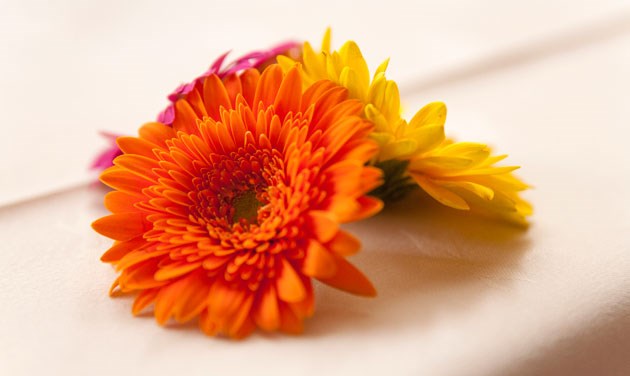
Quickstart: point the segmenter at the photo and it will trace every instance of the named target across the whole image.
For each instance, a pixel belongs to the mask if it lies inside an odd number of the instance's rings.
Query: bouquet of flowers
[[[197,321],[205,334],[243,338],[256,329],[297,333],[303,331],[303,320],[314,314],[313,279],[353,294],[375,297],[376,291],[369,279],[346,259],[360,250],[360,241],[339,225],[361,220],[378,213],[385,204],[417,188],[449,207],[524,225],[533,208],[518,194],[529,187],[512,174],[519,167],[498,165],[507,155],[494,155],[486,144],[453,141],[445,135],[446,106],[439,102],[427,104],[409,120],[402,118],[398,84],[386,78],[387,60],[371,74],[357,44],[351,41],[332,51],[328,30],[318,52],[308,43],[285,43],[269,50],[250,53],[226,65],[227,53],[217,59],[203,76],[179,87],[168,97],[170,104],[154,121],[141,126],[136,137],[110,135],[113,145],[95,161],[94,167],[104,169],[99,180],[113,189],[105,195],[105,207],[112,213],[93,222],[93,229],[115,241],[100,259],[115,266],[118,274],[110,293],[135,293],[134,315],[152,305],[157,323]]]

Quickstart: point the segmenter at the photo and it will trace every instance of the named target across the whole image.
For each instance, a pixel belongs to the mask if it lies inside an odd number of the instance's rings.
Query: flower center
[[[258,209],[264,204],[258,200],[256,191],[246,191],[233,199],[232,204],[234,211],[231,223],[233,224],[245,221],[250,224],[258,224]]]
[[[269,189],[277,184],[283,173],[283,164],[276,151],[263,149],[253,150],[246,150],[242,148],[237,151],[226,155],[211,155],[213,164],[198,177],[193,180],[195,190],[193,194],[195,203],[191,209],[191,214],[198,220],[231,233],[236,227],[240,227],[244,230],[252,230],[252,226],[259,226],[269,215]]]

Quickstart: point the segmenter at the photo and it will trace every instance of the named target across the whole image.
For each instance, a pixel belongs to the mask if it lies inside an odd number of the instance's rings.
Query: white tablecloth
[[[630,165],[627,140],[630,135],[630,21],[624,2],[598,1],[582,8],[569,1],[534,1],[520,6],[493,0],[472,3],[446,2],[410,5],[395,2],[355,5],[327,1],[303,5],[292,2],[191,3],[165,2],[4,2],[0,18],[0,111],[4,142],[0,152],[0,375],[62,374],[66,375],[161,374],[205,375],[222,373],[239,374],[563,375],[626,375],[630,373]],[[177,84],[202,72],[213,56],[233,47],[239,53],[290,37],[316,40],[327,25],[333,26],[336,41],[355,38],[373,65],[391,54],[391,76],[400,80],[407,109],[415,109],[428,101],[443,100],[449,105],[448,131],[461,139],[490,142],[524,168],[519,175],[537,188],[526,194],[537,210],[528,231],[463,215],[439,206],[418,193],[371,219],[347,226],[364,241],[363,251],[352,260],[373,280],[380,294],[376,299],[359,298],[318,286],[316,316],[308,321],[303,337],[257,334],[241,342],[206,337],[194,326],[160,328],[150,316],[135,318],[130,314],[131,299],[106,296],[115,271],[98,260],[110,242],[91,231],[89,223],[105,213],[101,203],[104,190],[89,186],[88,160],[104,145],[96,133],[99,128],[131,133],[165,105],[164,95]]]

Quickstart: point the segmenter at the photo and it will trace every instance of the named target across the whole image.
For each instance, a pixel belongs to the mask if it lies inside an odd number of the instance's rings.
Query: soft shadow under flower
[[[465,312],[489,292],[498,290],[502,292],[508,291],[515,279],[528,280],[519,273],[521,259],[529,248],[530,241],[526,229],[497,220],[485,219],[466,212],[454,211],[437,203],[422,191],[416,190],[403,200],[389,206],[377,216],[362,222],[348,225],[347,229],[358,235],[362,242],[365,250],[353,260],[375,281],[379,296],[378,301],[364,301],[321,289],[317,308],[320,315],[309,321],[307,335],[327,335],[340,331],[361,335],[381,331],[408,330],[411,325],[425,327],[437,317]]]

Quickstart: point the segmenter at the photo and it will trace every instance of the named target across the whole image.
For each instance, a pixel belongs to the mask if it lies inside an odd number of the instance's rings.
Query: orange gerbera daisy
[[[105,206],[113,213],[94,222],[93,229],[116,241],[101,259],[114,265],[120,273],[111,290],[139,293],[132,308],[135,315],[153,302],[156,320],[162,325],[172,318],[182,323],[199,317],[199,324],[204,333],[244,337],[257,327],[267,331],[300,332],[302,321],[313,313],[313,291],[311,278],[355,294],[373,296],[376,292],[368,279],[344,258],[359,250],[359,241],[338,227],[340,223],[362,219],[381,210],[381,201],[365,195],[381,183],[380,170],[365,165],[377,152],[377,145],[368,138],[373,126],[361,118],[362,103],[348,98],[347,90],[328,81],[316,82],[304,91],[297,67],[284,74],[278,65],[271,65],[262,74],[253,69],[228,77],[223,81],[215,75],[209,76],[176,104],[172,128],[159,123],[148,123],[139,130],[139,137],[120,137],[117,142],[124,154],[117,158],[113,166],[102,173],[101,180],[115,190],[105,196]]]

